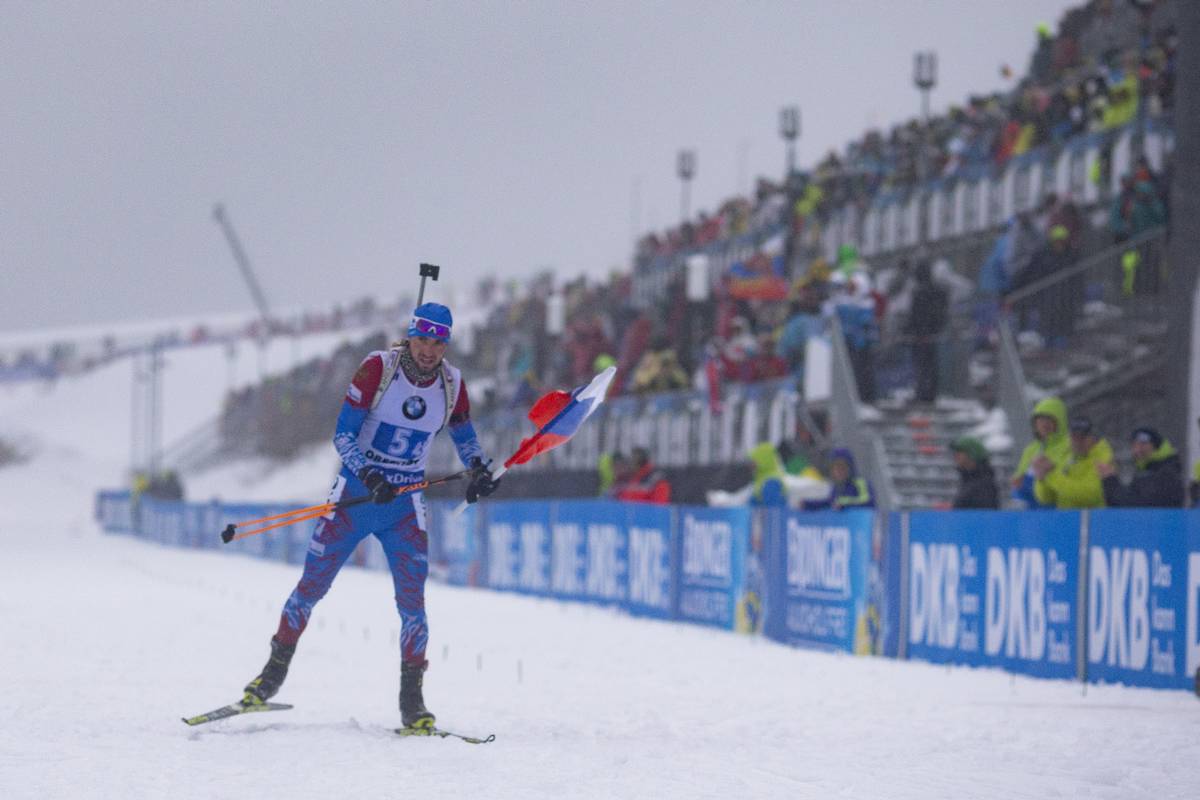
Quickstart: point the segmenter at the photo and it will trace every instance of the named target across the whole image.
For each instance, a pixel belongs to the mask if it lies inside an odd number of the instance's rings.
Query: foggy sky
[[[418,261],[443,264],[445,282],[466,289],[484,275],[521,276],[548,266],[569,277],[628,267],[634,233],[678,223],[681,191],[674,173],[675,152],[686,145],[699,154],[691,208],[712,208],[762,175],[781,177],[785,152],[777,131],[778,108],[792,102],[802,107],[801,165],[877,126],[913,117],[920,103],[910,78],[913,51],[935,47],[941,64],[935,109],[1005,85],[998,68],[1006,62],[1023,75],[1041,20],[1055,25],[1072,0],[993,0],[709,3],[126,3],[38,4],[8,0],[0,6],[0,268],[3,272],[0,331],[252,308],[251,301],[210,212],[215,201],[225,202],[273,306],[323,308],[373,292],[388,300],[415,288]]]

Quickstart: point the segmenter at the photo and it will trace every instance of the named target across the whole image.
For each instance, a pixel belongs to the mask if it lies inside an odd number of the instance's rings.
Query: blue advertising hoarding
[[[736,628],[739,606],[754,602],[745,593],[747,552],[749,545],[751,514],[749,508],[678,507],[679,534],[676,546],[677,551],[678,601],[676,617],[686,621],[728,629]]]
[[[674,510],[667,506],[644,504],[627,504],[628,588],[626,607],[632,614],[667,619],[673,616],[675,601],[673,574],[671,558],[673,552]]]
[[[1196,630],[1200,611],[1200,515],[1175,511],[1141,509],[1113,509],[1090,516],[1087,573],[1087,679],[1161,688],[1191,688],[1200,660],[1200,633]]]
[[[905,525],[905,516],[898,512],[889,512],[885,521],[877,527],[873,537],[872,559],[869,576],[869,596],[878,613],[879,630],[873,654],[899,658],[901,653],[902,611],[903,606],[901,587],[905,554],[903,529]]]
[[[772,516],[770,587],[766,631],[769,637],[787,644],[864,653],[872,651],[871,637],[878,631],[879,611],[869,607],[868,577],[873,529],[874,513],[865,509],[839,512],[776,512]]]
[[[1200,663],[1200,511],[1107,509],[1089,512],[917,512],[882,515],[867,511],[827,513],[664,506],[590,500],[582,501],[498,501],[475,505],[455,516],[450,502],[428,503],[431,576],[448,582],[616,606],[633,613],[759,633],[789,644],[1004,669],[1048,678],[1074,678],[1160,688],[1189,689]],[[314,522],[309,521],[224,546],[218,536],[225,524],[286,511],[291,505],[133,501],[129,492],[100,492],[96,499],[95,516],[106,531],[136,535],[170,546],[216,549],[295,563],[304,561]],[[351,563],[386,570],[381,550],[368,536]]]
[[[95,515],[103,530],[109,532],[127,534],[134,533],[134,524],[131,494],[127,491],[101,491],[96,494]]]
[[[550,504],[536,501],[514,501],[493,505],[485,510],[484,536],[486,559],[486,585],[491,588],[540,595],[548,594],[550,590],[551,553],[550,542]]]
[[[620,605],[626,602],[628,590],[628,533],[625,523],[625,504],[600,501],[563,501],[556,503],[557,511],[553,527],[554,542],[553,553],[553,593],[557,596],[608,605]]]
[[[908,563],[908,657],[931,661],[995,667],[1042,677],[1076,678],[1080,523],[1079,512],[1032,512],[959,511],[953,512],[911,512]]]
[[[477,504],[470,505],[460,514],[454,514],[455,503],[447,501],[432,501],[427,504],[429,519],[429,552],[430,576],[450,584],[461,586],[474,586],[482,584],[482,548],[476,526],[479,508]]]

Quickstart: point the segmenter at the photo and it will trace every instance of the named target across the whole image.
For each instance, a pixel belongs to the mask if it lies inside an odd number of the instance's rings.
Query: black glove
[[[469,465],[472,472],[466,491],[466,503],[474,503],[481,497],[489,496],[498,488],[500,480],[494,479],[488,465],[483,464],[481,457],[474,457]]]
[[[377,470],[366,468],[359,473],[359,478],[366,487],[374,502],[380,504],[386,504],[395,499],[395,490],[383,474]]]

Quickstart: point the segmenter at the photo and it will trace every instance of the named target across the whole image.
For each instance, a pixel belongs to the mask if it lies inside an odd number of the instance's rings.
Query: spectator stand
[[[1146,387],[1163,387],[1170,378],[1165,349],[1167,325],[1164,266],[1166,228],[1155,228],[1104,250],[1068,268],[1006,296],[1007,313],[1000,343],[1002,362],[1010,366],[1006,383],[1024,387],[1023,396],[1010,391],[1005,403],[1011,420],[1019,414],[1026,419],[1034,402],[1047,394],[1063,398],[1071,412],[1089,416],[1115,445],[1119,463],[1129,462],[1126,428],[1133,424],[1161,421],[1164,410],[1162,393]],[[1015,437],[1018,449],[1030,440],[1028,430],[1020,430]],[[1048,328],[1056,332],[1057,341],[1049,341],[1040,332]],[[1130,273],[1131,253],[1136,255],[1136,270]]]

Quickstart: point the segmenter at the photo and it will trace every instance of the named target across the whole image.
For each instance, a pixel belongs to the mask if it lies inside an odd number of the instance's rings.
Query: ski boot
[[[401,662],[401,683],[399,702],[403,726],[407,728],[433,728],[435,724],[435,716],[425,708],[422,694],[423,674],[428,665],[428,660],[419,662]]]
[[[287,675],[290,663],[295,651],[295,644],[285,645],[272,636],[270,657],[259,675],[246,685],[242,705],[246,706],[263,704],[278,692]]]

